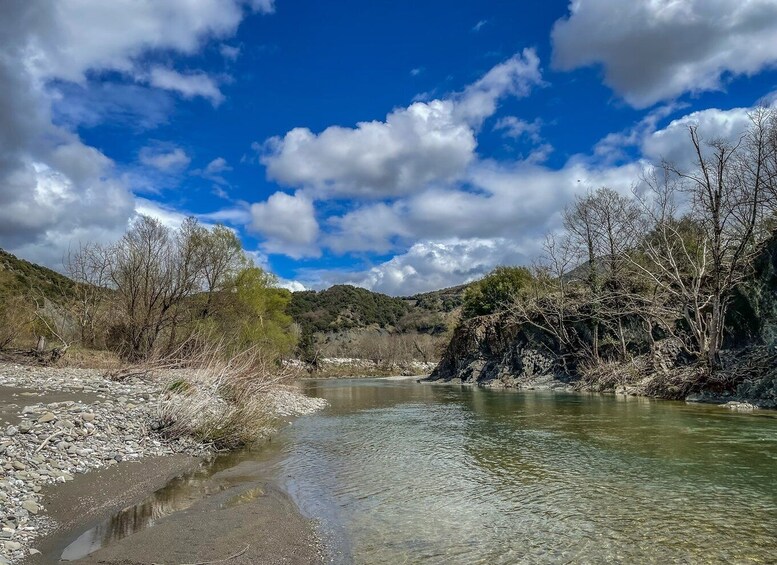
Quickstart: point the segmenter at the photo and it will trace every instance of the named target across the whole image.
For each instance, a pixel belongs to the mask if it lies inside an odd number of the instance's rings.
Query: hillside
[[[438,334],[445,331],[448,318],[460,307],[466,285],[424,293],[408,297],[392,297],[350,285],[336,285],[325,290],[294,292],[287,311],[301,327],[303,332],[318,333],[340,332],[358,329],[377,329],[400,333],[415,332],[427,334]]]
[[[59,296],[63,292],[67,292],[75,285],[69,278],[55,271],[19,258],[5,251],[0,248],[0,298],[28,293],[33,290],[42,294],[47,297]]]

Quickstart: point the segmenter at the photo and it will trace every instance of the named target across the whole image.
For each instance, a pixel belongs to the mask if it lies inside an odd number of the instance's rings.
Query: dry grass
[[[67,350],[67,354],[61,358],[58,364],[66,367],[102,370],[108,372],[114,372],[119,370],[122,366],[122,362],[116,353],[105,350],[99,350],[76,347],[71,347]]]
[[[183,363],[181,359],[168,363],[179,367],[174,370],[154,371],[165,379],[165,392],[159,400],[157,426],[163,435],[169,438],[191,437],[220,449],[230,449],[251,443],[273,429],[275,416],[271,407],[270,393],[280,384],[293,376],[290,369],[285,369],[257,348],[252,348],[226,358],[222,342],[203,346]]]

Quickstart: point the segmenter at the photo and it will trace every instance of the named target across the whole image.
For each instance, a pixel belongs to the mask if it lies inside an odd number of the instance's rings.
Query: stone
[[[11,437],[15,436],[18,432],[18,428],[12,425],[11,425],[6,428],[5,434],[7,437]]]
[[[81,416],[84,422],[90,422],[88,423],[94,422],[95,418],[96,420],[96,415],[92,413],[83,413]]]
[[[56,420],[57,418],[55,414],[51,412],[46,412],[46,413],[42,415],[38,418],[38,422],[41,423],[47,423]]]
[[[19,461],[13,461],[12,464],[13,468],[17,470],[22,471],[26,469],[26,465],[23,463]]]
[[[32,500],[26,500],[22,502],[21,506],[30,513],[34,515],[38,514],[40,510],[40,506],[36,502]]]
[[[7,550],[11,551],[15,551],[20,550],[22,546],[21,543],[13,541],[5,541],[4,544],[4,548]]]

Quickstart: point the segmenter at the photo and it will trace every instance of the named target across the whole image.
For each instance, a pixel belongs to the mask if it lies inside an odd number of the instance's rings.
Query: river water
[[[644,563],[777,562],[777,419],[773,413],[746,415],[715,407],[614,396],[498,391],[384,380],[307,381],[306,393],[327,399],[331,405],[325,412],[298,420],[283,433],[279,470],[286,487],[304,512],[320,520],[326,534],[339,550],[338,561],[375,564],[420,563]]]
[[[219,468],[250,460],[288,492],[305,514],[317,521],[334,563],[382,564],[647,563],[777,563],[777,413],[741,414],[717,407],[635,398],[543,392],[514,392],[416,383],[412,380],[358,379],[348,380],[304,381],[306,393],[329,400],[327,410],[295,420],[259,452],[233,455],[216,461]],[[179,498],[189,502],[199,482],[189,479],[168,485],[142,514],[150,516]],[[78,556],[105,543],[126,520],[120,516],[107,523],[111,532],[86,532],[70,549]],[[138,507],[128,510],[137,524]]]

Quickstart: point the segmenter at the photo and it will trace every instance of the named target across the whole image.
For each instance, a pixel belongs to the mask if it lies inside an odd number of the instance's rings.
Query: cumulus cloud
[[[112,160],[93,147],[88,146],[73,132],[82,118],[87,124],[100,122],[115,106],[103,104],[93,111],[83,105],[68,103],[68,96],[78,93],[70,83],[79,83],[81,90],[90,91],[90,73],[112,71],[134,78],[145,73],[141,59],[148,50],[194,54],[208,38],[229,36],[235,31],[246,9],[269,11],[273,3],[211,0],[154,2],[63,0],[54,4],[11,0],[3,3],[3,16],[0,20],[0,84],[4,85],[0,102],[0,245],[33,260],[56,266],[60,263],[63,249],[79,239],[110,240],[122,233],[136,212],[136,199],[117,173]],[[131,98],[145,87],[136,86],[136,90],[121,92]]]
[[[352,284],[391,295],[408,295],[461,284],[478,279],[500,264],[518,264],[527,262],[531,252],[513,241],[499,238],[492,239],[474,238],[466,239],[453,238],[441,240],[430,240],[417,242],[406,251],[379,265],[358,273],[319,273],[319,277],[339,279],[346,284]]]
[[[499,119],[494,126],[494,130],[501,130],[506,137],[517,139],[525,136],[533,142],[539,142],[541,139],[539,133],[542,126],[541,120],[537,119],[531,122],[519,118],[515,116],[506,116]]]
[[[755,0],[743,2],[739,0],[661,0],[624,2],[620,0],[577,0],[570,2],[570,15],[556,22],[552,32],[554,66],[564,71],[591,65],[602,65],[605,82],[634,107],[644,108],[663,100],[669,100],[688,92],[695,93],[722,88],[726,75],[752,75],[777,63],[777,4],[771,0]]]
[[[250,228],[268,238],[263,244],[263,249],[270,253],[282,253],[294,258],[299,258],[311,256],[318,256],[320,252],[316,244],[319,232],[319,226],[315,216],[315,212],[312,201],[301,193],[290,195],[283,192],[276,192],[264,202],[254,204],[250,207],[251,219]]]
[[[184,150],[178,147],[168,149],[148,146],[141,149],[138,157],[140,162],[144,165],[148,166],[165,173],[171,173],[180,171],[186,168],[191,160]]]
[[[337,252],[365,251],[370,250],[385,252],[418,240],[455,237],[472,238],[504,238],[516,241],[540,240],[546,231],[556,228],[560,219],[560,210],[578,194],[592,187],[607,186],[628,191],[641,170],[641,164],[633,163],[617,167],[598,167],[580,158],[573,158],[561,169],[555,170],[526,161],[508,165],[485,161],[471,167],[467,179],[470,189],[450,187],[430,189],[389,204],[381,203],[364,206],[328,221],[334,230],[327,238],[327,245]]]
[[[494,114],[499,100],[505,96],[527,96],[532,87],[542,83],[538,59],[534,51],[527,49],[493,68],[476,82],[446,99],[418,102],[390,113],[384,121],[361,122],[354,128],[332,126],[317,135],[307,128],[295,128],[281,137],[270,138],[265,145],[261,161],[266,166],[269,177],[285,185],[312,189],[319,196],[379,198],[405,195],[429,184],[451,182],[460,176],[475,158],[476,134],[483,121]]]
[[[150,72],[148,80],[152,86],[166,90],[177,92],[187,99],[198,97],[203,97],[211,101],[212,105],[217,106],[223,102],[224,97],[214,80],[205,73],[197,72],[184,74],[174,70],[162,67],[154,67]]]

